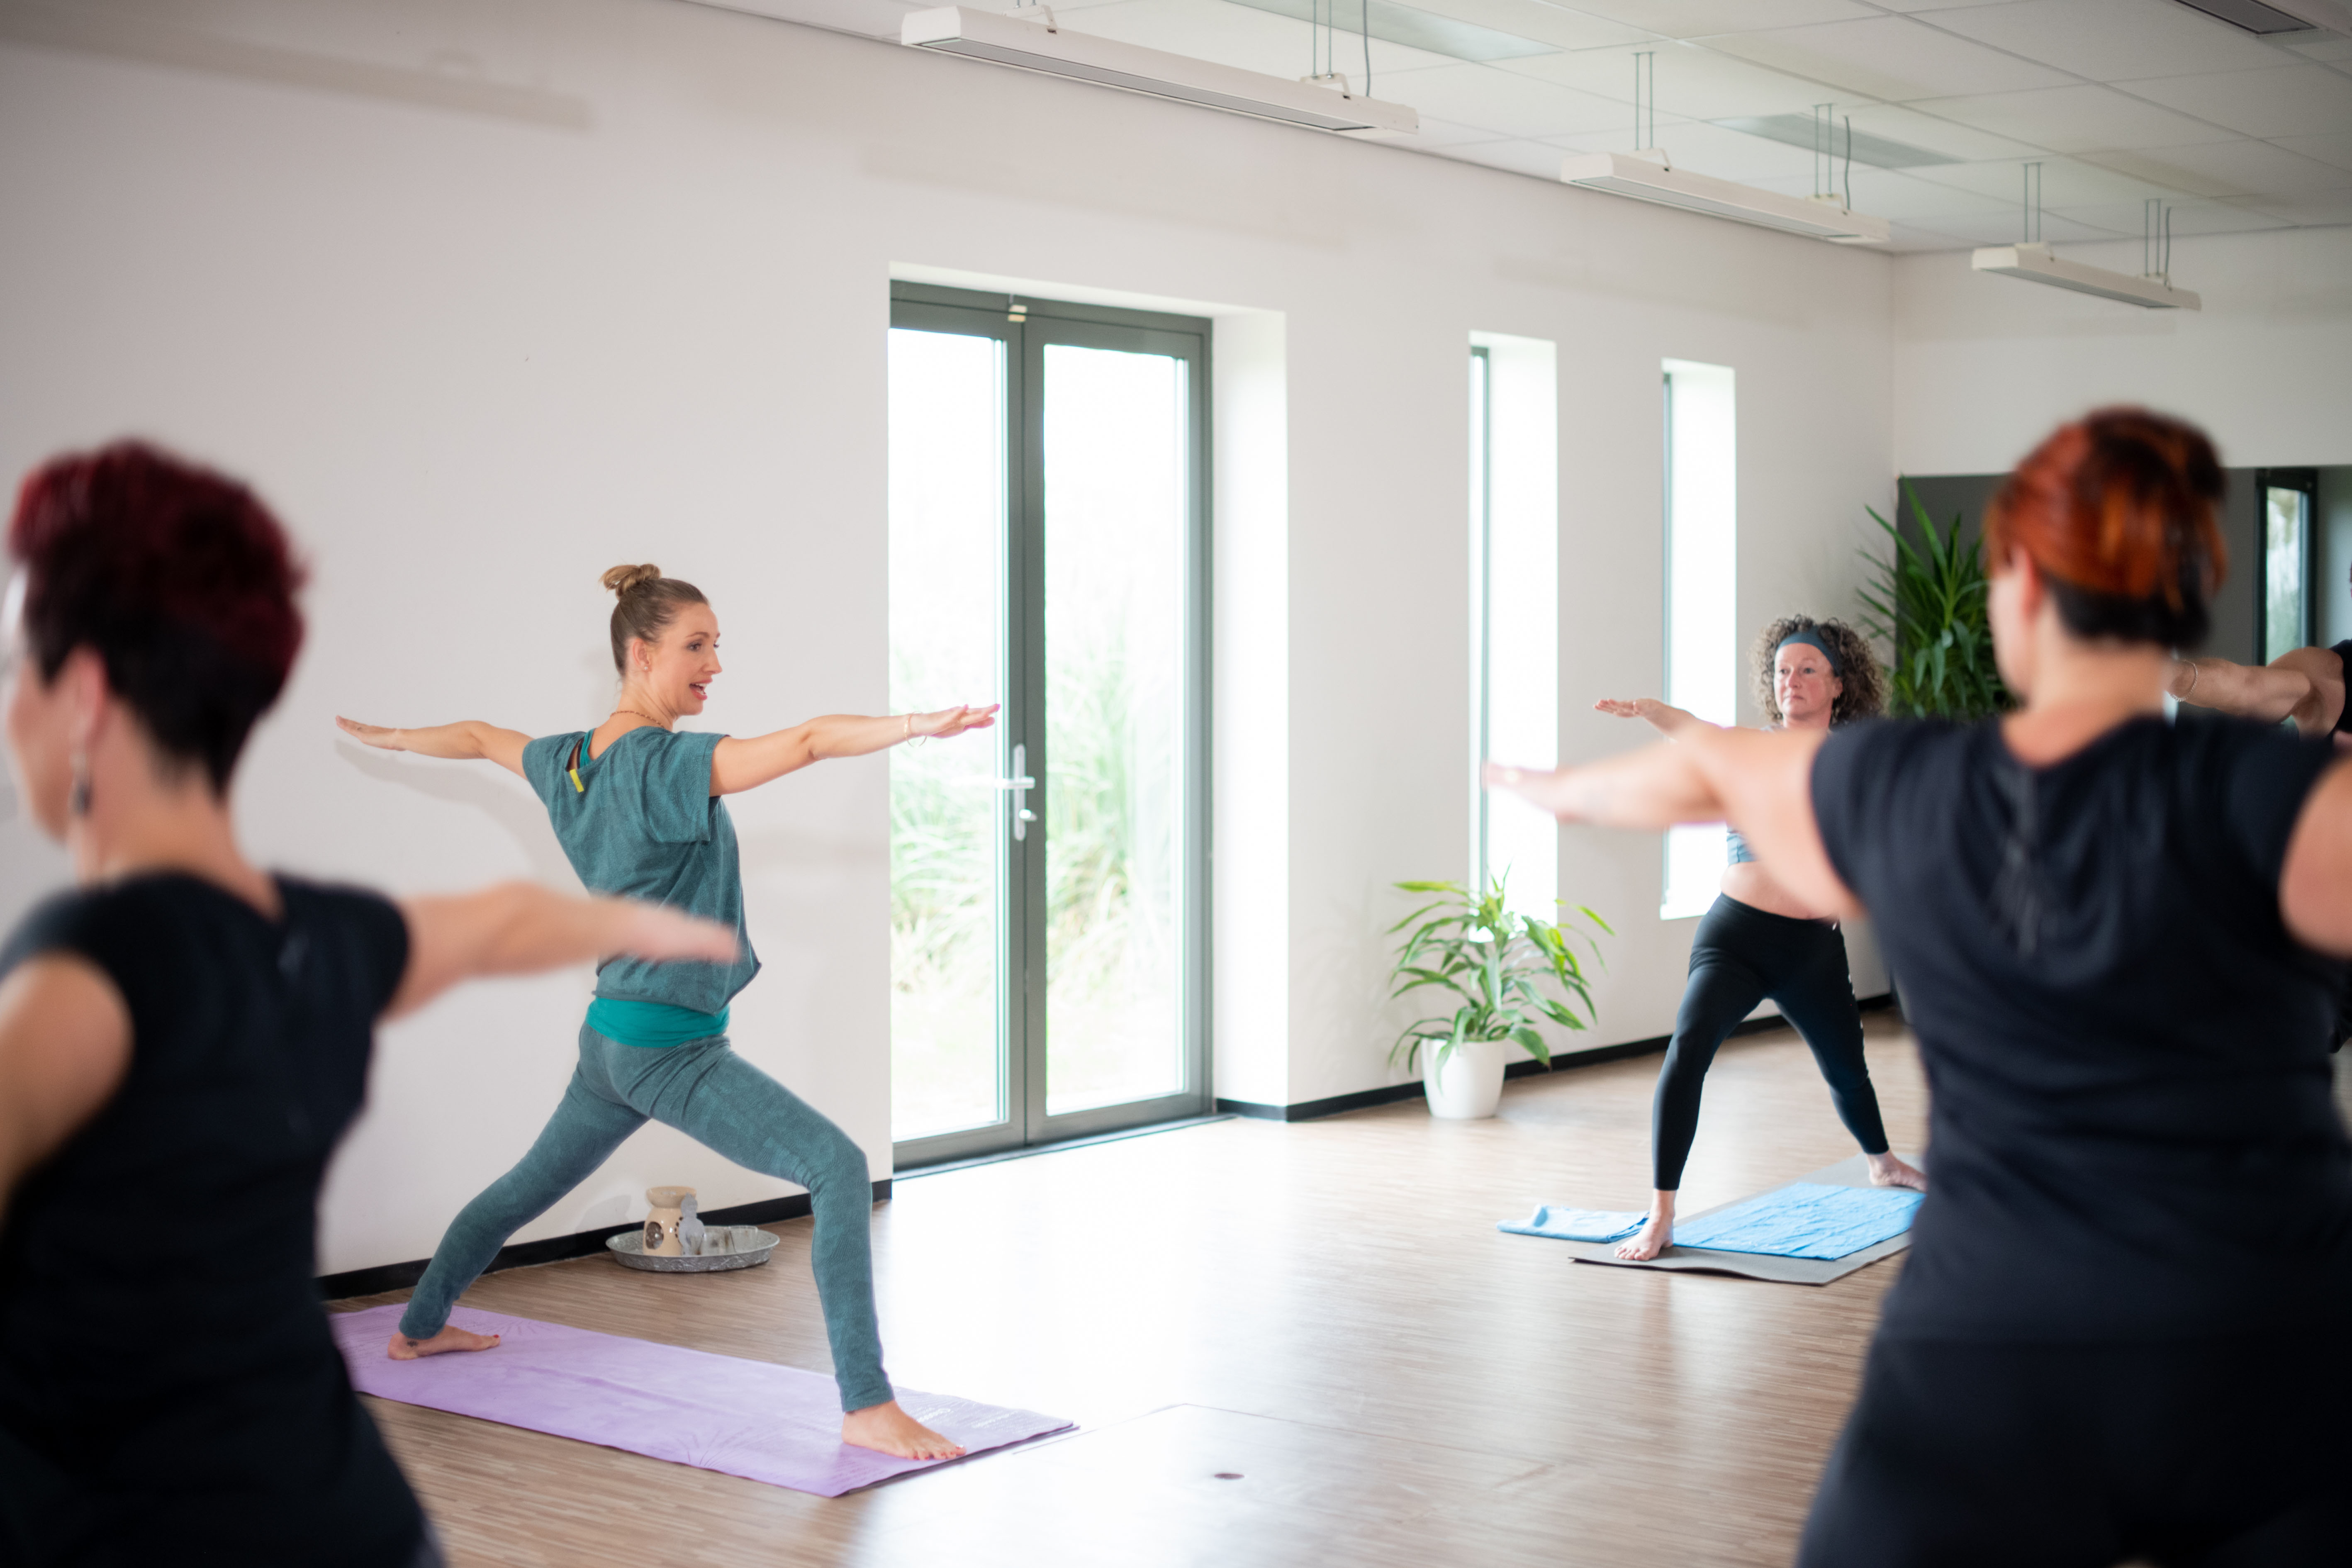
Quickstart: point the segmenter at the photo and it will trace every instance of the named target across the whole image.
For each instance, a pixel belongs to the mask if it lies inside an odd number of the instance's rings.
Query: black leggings
[[[1867,1154],[1884,1153],[1889,1147],[1864,1058],[1863,1033],[1841,931],[1824,922],[1776,915],[1720,895],[1701,921],[1694,941],[1685,991],[1655,1092],[1653,1123],[1654,1185],[1660,1191],[1677,1191],[1696,1128],[1705,1078],[1721,1043],[1760,1001],[1769,998],[1804,1037],[1832,1093],[1837,1113]]]
[[[2352,1351],[2335,1327],[2287,1336],[2122,1344],[2005,1344],[1880,1339],[1871,1349],[1859,1398],[1824,1473],[1797,1556],[1798,1568],[2101,1568],[2135,1561],[2172,1568],[2314,1568],[2352,1561],[2352,1447],[2343,1413],[2352,1402]]]

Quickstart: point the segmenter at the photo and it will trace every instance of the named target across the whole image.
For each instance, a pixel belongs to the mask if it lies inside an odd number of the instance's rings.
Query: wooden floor
[[[1821,1289],[1575,1265],[1562,1247],[1492,1228],[1544,1201],[1633,1209],[1645,1201],[1652,1057],[1514,1082],[1495,1121],[1435,1122],[1419,1101],[1295,1125],[1237,1120],[901,1182],[874,1221],[888,1368],[897,1383],[1066,1415],[1080,1430],[829,1500],[607,1449],[373,1399],[367,1402],[443,1532],[454,1563],[1103,1565],[1778,1564],[1789,1562],[1815,1479],[1851,1399],[1870,1327],[1899,1258]],[[771,1267],[705,1278],[644,1275],[594,1258],[492,1275],[465,1298],[474,1306],[750,1358],[829,1369],[802,1220],[785,1224]],[[1684,1206],[1701,1209],[1822,1166],[1853,1152],[1802,1045],[1782,1030],[1730,1042],[1714,1068]],[[1896,1149],[1917,1149],[1926,1096],[1909,1038],[1883,1013],[1871,1018],[1870,1059]]]

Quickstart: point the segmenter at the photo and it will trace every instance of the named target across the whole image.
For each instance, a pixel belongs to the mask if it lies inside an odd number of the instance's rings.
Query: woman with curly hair
[[[1790,891],[1757,861],[1737,828],[1727,830],[1727,861],[1717,899],[1703,918],[1693,942],[1686,985],[1655,1092],[1653,1116],[1654,1198],[1643,1228],[1615,1249],[1626,1260],[1648,1261],[1671,1244],[1677,1189],[1696,1128],[1705,1078],[1724,1038],[1761,1000],[1771,999],[1811,1047],[1841,1119],[1866,1154],[1874,1184],[1926,1188],[1924,1174],[1891,1152],[1869,1073],[1843,936],[1836,920]],[[1883,672],[1866,639],[1842,621],[1791,615],[1770,623],[1754,647],[1755,689],[1771,730],[1819,730],[1879,715],[1885,696]],[[1669,738],[1714,725],[1654,698],[1596,701],[1597,710],[1646,721]]]

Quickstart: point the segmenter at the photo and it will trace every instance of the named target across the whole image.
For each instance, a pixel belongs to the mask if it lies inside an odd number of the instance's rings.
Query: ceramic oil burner
[[[686,1186],[657,1186],[647,1189],[646,1195],[651,1210],[645,1223],[643,1250],[646,1256],[678,1257],[686,1253],[680,1239],[679,1227],[684,1216],[684,1205],[695,1197],[695,1189]]]

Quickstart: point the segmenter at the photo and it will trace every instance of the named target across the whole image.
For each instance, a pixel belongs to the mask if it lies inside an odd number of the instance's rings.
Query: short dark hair
[[[26,572],[23,624],[29,654],[44,683],[51,682],[74,649],[87,647],[100,658],[114,695],[133,711],[168,760],[201,768],[215,794],[224,793],[252,726],[279,696],[304,633],[295,595],[305,576],[278,521],[243,484],[142,442],[124,441],[94,451],[57,457],[33,470],[23,482],[6,538],[9,553]]]
[[[1985,542],[1993,570],[2002,570],[2011,549],[2023,549],[2049,586],[2063,624],[2077,637],[2180,647],[2200,642],[2210,626],[2209,598],[2227,572],[2227,555],[2215,512],[2224,491],[2224,474],[2209,437],[2187,422],[2136,407],[2109,407],[2059,427],[2018,466],[1996,495],[1986,515]]]

